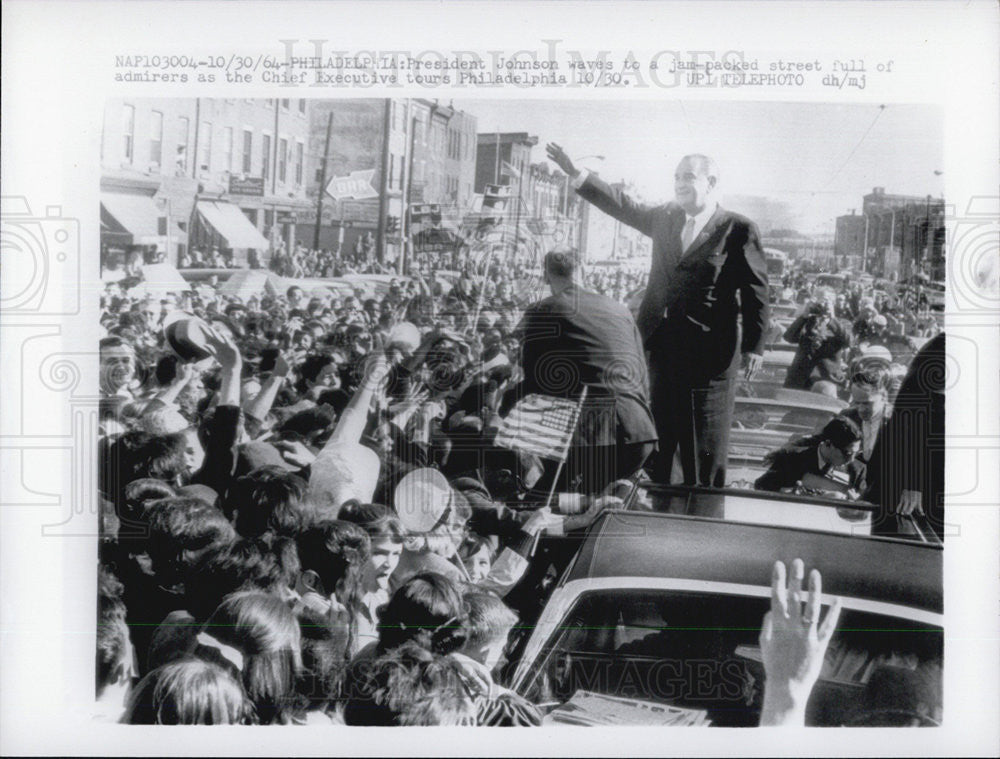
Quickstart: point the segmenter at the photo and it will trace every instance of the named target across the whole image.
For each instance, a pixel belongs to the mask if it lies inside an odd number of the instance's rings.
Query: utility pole
[[[495,157],[494,185],[499,185],[500,150],[500,133],[498,130],[496,134]]]
[[[514,251],[513,261],[517,263],[517,257],[519,249],[520,236],[521,232],[520,228],[523,178],[524,174],[524,167],[523,164],[519,167],[518,182],[517,204],[515,214],[514,247]]]
[[[191,177],[197,179],[198,173],[198,155],[199,143],[200,121],[200,98],[196,98],[195,103],[194,145],[193,156],[188,154],[187,159],[191,161],[192,168],[191,173]]]
[[[384,260],[386,242],[386,219],[388,204],[388,171],[390,139],[392,108],[392,100],[388,98],[385,101],[379,189],[379,201],[376,240],[376,257],[381,264]]]
[[[399,223],[399,253],[397,261],[397,272],[401,275],[405,272],[406,252],[408,235],[409,187],[409,180],[410,166],[412,159],[411,101],[408,97],[405,101],[404,120],[404,154],[400,171],[400,199],[401,209]]]
[[[864,240],[862,254],[862,273],[867,273],[868,269],[867,265],[868,257],[869,224],[869,215],[867,211],[864,212],[865,226]]]
[[[411,205],[416,130],[414,126],[414,115],[413,100],[407,99],[406,122],[406,156],[404,162],[402,213],[400,222],[401,238],[401,247],[400,256],[397,262],[397,274],[404,275],[408,254],[412,248],[412,236],[410,224],[410,203]]]
[[[316,220],[314,230],[313,247],[314,251],[319,249],[319,245],[321,222],[324,195],[326,191],[326,171],[328,160],[331,135],[333,118],[333,111],[331,110],[328,117],[328,122],[325,140],[325,146],[321,165],[319,187],[316,212]]]
[[[274,99],[274,125],[273,148],[273,161],[271,167],[272,189],[272,196],[276,196],[276,186],[278,170],[278,153],[280,141],[279,136],[279,99]],[[277,237],[283,244],[284,239],[282,235],[278,221],[278,214],[277,205],[275,201],[272,210],[272,226],[270,232],[272,246],[275,246],[275,234],[277,231]]]

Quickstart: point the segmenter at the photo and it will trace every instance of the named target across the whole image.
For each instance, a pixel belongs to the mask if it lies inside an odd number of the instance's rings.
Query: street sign
[[[349,176],[332,178],[326,189],[327,194],[337,200],[352,198],[356,200],[378,197],[378,193],[371,183],[375,169],[352,171]]]

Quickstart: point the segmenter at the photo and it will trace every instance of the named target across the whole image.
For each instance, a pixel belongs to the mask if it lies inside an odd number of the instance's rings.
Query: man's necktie
[[[693,236],[695,221],[694,217],[688,217],[684,226],[681,237],[682,247],[682,253],[686,253],[693,240]]]

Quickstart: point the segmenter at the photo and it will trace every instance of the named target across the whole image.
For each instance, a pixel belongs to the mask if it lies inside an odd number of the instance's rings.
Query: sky
[[[727,194],[761,196],[791,205],[794,227],[803,233],[833,233],[833,218],[854,209],[860,213],[863,196],[879,185],[892,194],[943,195],[943,118],[939,108],[924,105],[789,103],[766,102],[523,100],[455,100],[454,106],[478,117],[477,131],[524,131],[539,138],[532,160],[545,161],[544,144],[557,141],[574,159],[597,154],[605,157],[584,159],[581,164],[611,181],[629,180],[647,201],[663,202],[672,198],[672,174],[679,159],[687,153],[705,153],[715,158],[721,170],[720,200],[724,206]]]

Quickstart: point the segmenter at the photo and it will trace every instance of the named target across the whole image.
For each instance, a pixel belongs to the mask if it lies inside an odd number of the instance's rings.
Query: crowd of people
[[[718,169],[710,156],[685,155],[674,174],[676,204],[648,208],[574,164],[562,148],[551,143],[546,150],[583,199],[653,238],[651,270],[607,267],[585,274],[576,250],[552,250],[533,263],[503,252],[461,257],[425,250],[409,257],[406,277],[374,278],[347,294],[341,289],[268,286],[239,298],[215,280],[158,300],[145,295],[139,277],[108,284],[102,303],[100,442],[101,541],[99,574],[98,693],[105,718],[140,724],[540,725],[541,708],[505,686],[503,660],[536,620],[585,531],[647,474],[655,482],[724,487],[736,390],[755,381],[769,346],[783,338],[795,348],[785,387],[847,398],[848,408],[811,435],[793,439],[767,457],[755,487],[865,497],[900,518],[935,509],[935,530],[942,525],[943,466],[931,460],[943,435],[944,342],[924,304],[848,281],[840,292],[822,292],[792,271],[784,282],[770,282],[754,222],[717,206]],[[776,561],[769,614],[762,620],[760,643],[765,676],[761,724],[800,724],[838,618],[836,605],[821,620],[820,577],[795,560],[789,573]],[[269,266],[290,280],[376,270],[370,235],[347,254],[297,248],[275,252]],[[777,334],[772,316],[783,303],[795,313]],[[829,476],[837,467],[850,472],[849,482]],[[209,264],[230,264],[215,250]],[[894,382],[893,361],[905,367]]]
[[[536,617],[552,574],[537,571],[541,546],[585,529],[605,509],[620,503],[621,481],[571,498],[548,498],[547,461],[493,444],[506,391],[522,380],[520,326],[525,306],[543,294],[526,269],[495,264],[484,277],[469,270],[448,289],[419,277],[395,279],[382,291],[343,297],[293,286],[279,296],[262,292],[243,301],[199,288],[155,301],[110,283],[102,302],[100,452],[102,498],[97,675],[103,717],[141,724],[207,723],[409,725],[540,725],[542,712],[497,680],[498,667],[521,621]],[[617,297],[643,283],[639,275],[610,275],[591,282]],[[776,663],[772,692],[783,682]]]
[[[783,332],[783,339],[799,347],[785,381],[785,387],[810,390],[836,396],[838,386],[844,386],[846,368],[860,355],[879,355],[904,371],[917,351],[917,341],[933,337],[941,331],[940,322],[931,309],[925,293],[918,287],[900,287],[898,296],[857,282],[845,281],[839,291],[818,292],[814,281],[807,282],[802,274],[785,276],[780,297],[801,306],[793,321]]]
[[[913,534],[914,528],[907,518],[922,514],[937,537],[943,538],[943,452],[931,453],[944,439],[945,338],[939,315],[932,311],[921,286],[893,288],[897,294],[845,280],[841,289],[820,292],[799,273],[786,275],[780,296],[797,305],[795,317],[775,333],[796,348],[783,382],[785,388],[808,391],[847,401],[847,408],[814,434],[793,440],[767,456],[768,471],[756,479],[755,488],[766,490],[790,490],[872,502],[883,507],[874,531],[889,534]],[[847,475],[846,480],[828,476],[838,468]]]
[[[338,277],[353,273],[390,273],[391,269],[387,264],[380,263],[374,253],[375,245],[374,235],[370,231],[357,237],[355,245],[336,250],[322,249],[311,249],[300,243],[290,248],[282,247],[275,251],[270,260],[269,268],[280,276],[299,278],[312,277],[324,278]]]

